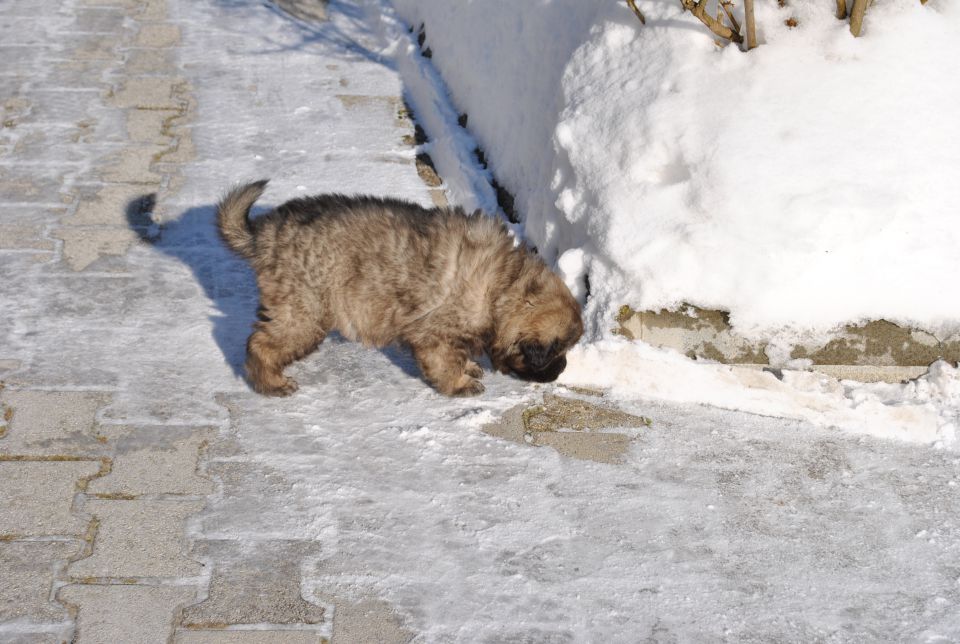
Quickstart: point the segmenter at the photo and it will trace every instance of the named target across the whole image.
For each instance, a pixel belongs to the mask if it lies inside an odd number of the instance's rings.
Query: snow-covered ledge
[[[813,341],[789,346],[753,341],[737,333],[730,324],[727,312],[701,309],[689,306],[680,311],[635,311],[628,306],[622,306],[618,314],[616,332],[628,338],[641,340],[654,346],[673,349],[689,357],[745,366],[809,368],[838,378],[870,382],[880,381],[897,382],[918,377],[927,371],[930,364],[941,359],[953,363],[960,361],[960,336],[955,335],[943,341],[924,331],[901,326],[882,320],[847,326],[830,334],[827,340]]]

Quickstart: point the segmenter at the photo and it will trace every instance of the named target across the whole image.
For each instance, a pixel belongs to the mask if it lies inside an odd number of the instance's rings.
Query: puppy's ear
[[[543,283],[535,279],[527,283],[524,288],[524,300],[528,306],[533,307],[536,305],[537,299],[540,296],[544,289]]]

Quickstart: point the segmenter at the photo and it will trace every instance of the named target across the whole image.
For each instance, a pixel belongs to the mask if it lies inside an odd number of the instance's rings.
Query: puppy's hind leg
[[[439,392],[449,396],[470,396],[479,394],[484,391],[484,385],[475,377],[467,373],[469,358],[467,350],[443,343],[433,344],[415,344],[412,348],[416,359],[424,376]],[[480,368],[474,363],[475,367]]]
[[[247,344],[246,370],[251,386],[259,393],[272,396],[289,396],[299,389],[296,381],[284,375],[283,371],[286,366],[312,352],[325,338],[325,330],[309,316],[294,315],[290,307],[280,306],[263,309]]]

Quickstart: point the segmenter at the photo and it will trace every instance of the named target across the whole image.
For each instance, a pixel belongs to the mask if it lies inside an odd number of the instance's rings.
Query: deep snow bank
[[[427,44],[459,110],[469,114],[469,128],[485,149],[499,180],[515,194],[527,235],[551,261],[572,250],[560,263],[567,273],[588,272],[592,291],[587,310],[597,332],[609,327],[614,309],[624,302],[647,310],[689,303],[728,310],[737,330],[753,338],[786,337],[797,331],[827,331],[842,323],[877,317],[918,326],[945,337],[957,329],[960,262],[960,184],[954,176],[960,167],[960,76],[954,69],[960,54],[960,6],[945,0],[877,0],[869,11],[863,37],[855,40],[833,14],[833,3],[793,0],[784,8],[765,2],[756,8],[762,46],[746,55],[732,46],[718,50],[710,33],[675,1],[640,1],[648,23],[642,27],[622,2],[610,0],[392,0],[400,16],[410,24],[426,23]],[[783,24],[791,16],[799,22],[795,29]]]

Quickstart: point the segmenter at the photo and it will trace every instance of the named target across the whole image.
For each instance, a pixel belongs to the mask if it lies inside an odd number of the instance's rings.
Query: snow
[[[960,375],[958,369],[942,361],[936,362],[923,377],[903,384],[866,384],[853,381],[840,381],[820,373],[798,370],[764,371],[688,359],[670,350],[655,348],[643,343],[620,340],[605,340],[577,347],[570,355],[567,369],[559,379],[564,384],[608,388],[614,396],[627,400],[641,396],[681,403],[696,403],[770,416],[802,420],[823,426],[885,438],[930,444],[942,448],[955,448],[955,433],[960,420]]]
[[[551,262],[570,250],[581,252],[592,290],[587,309],[596,338],[604,333],[620,304],[640,309],[678,308],[682,303],[730,311],[734,329],[752,339],[785,341],[820,337],[844,324],[880,318],[929,330],[943,339],[957,331],[960,226],[956,224],[960,185],[952,178],[960,164],[960,122],[951,117],[960,101],[960,79],[947,62],[960,56],[960,10],[956,3],[884,0],[869,9],[863,38],[854,39],[829,2],[793,0],[784,8],[761,2],[756,9],[761,47],[748,53],[715,46],[711,34],[676,1],[640,1],[648,23],[642,27],[623,2],[571,0],[517,3],[505,1],[394,0],[400,16],[414,26],[425,22],[428,47],[458,110],[469,114],[469,128],[488,155],[499,180],[514,194],[527,236]],[[795,29],[783,24],[791,16],[799,22]]]

